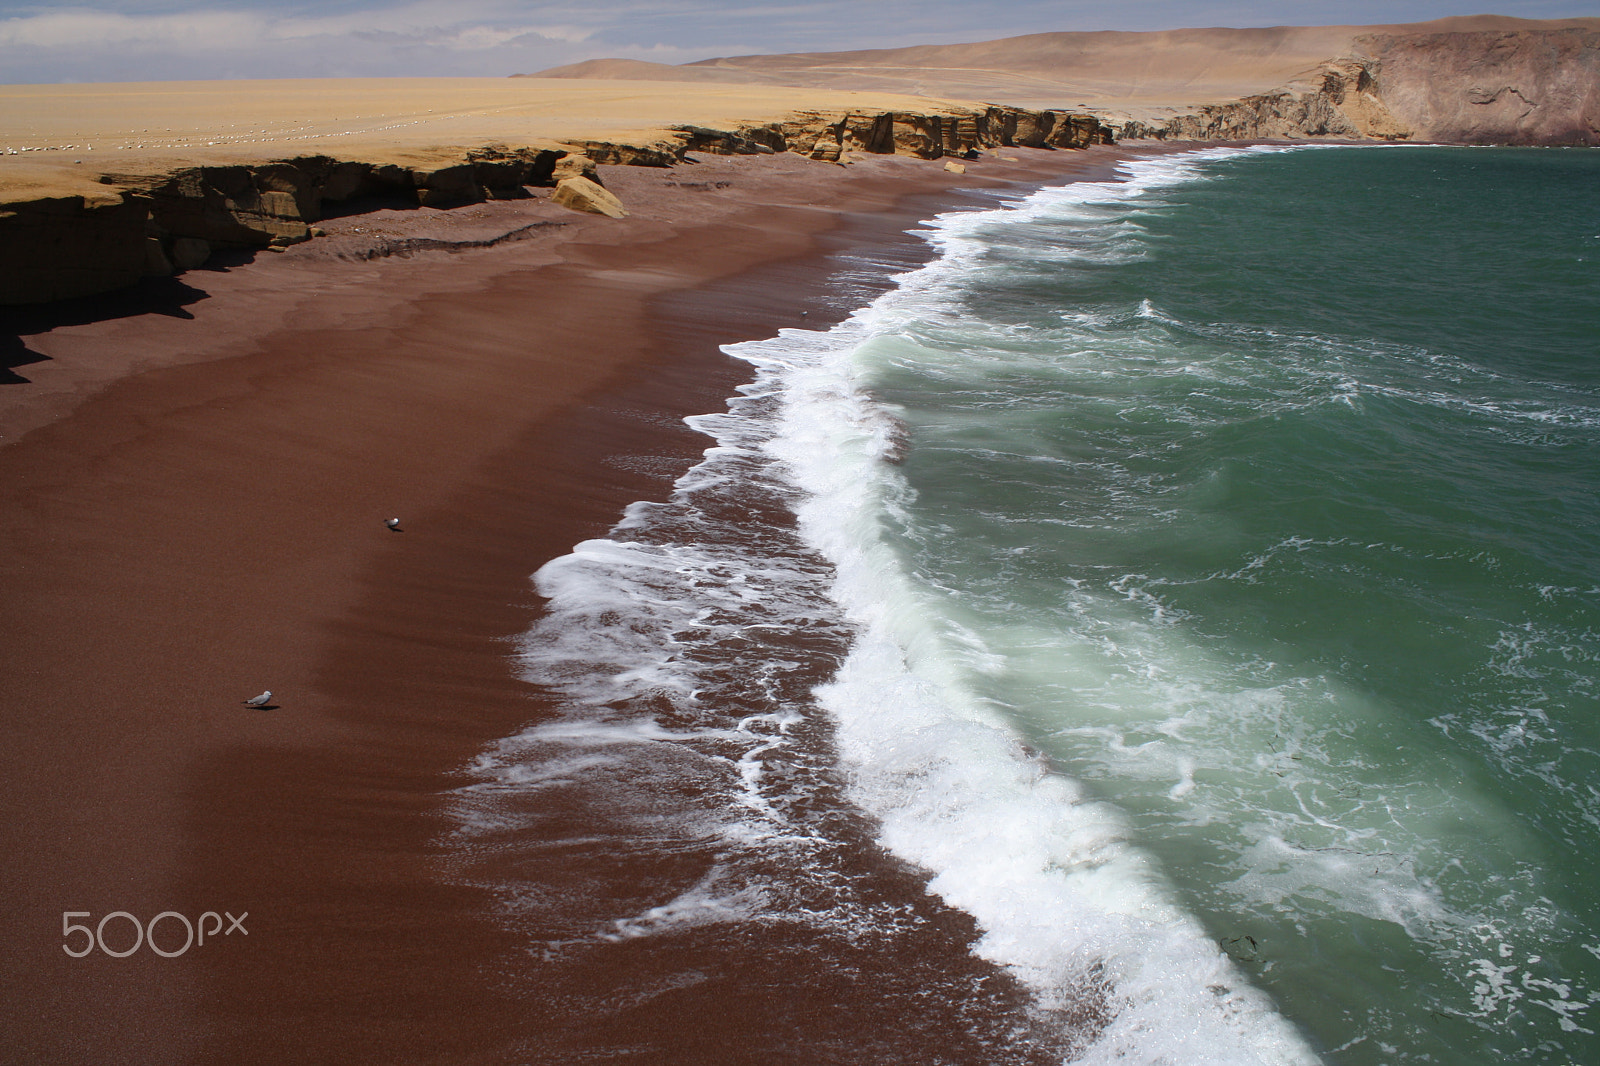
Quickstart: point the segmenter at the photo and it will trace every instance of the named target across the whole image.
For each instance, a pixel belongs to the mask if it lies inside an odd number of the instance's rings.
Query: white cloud
[[[116,13],[85,10],[68,10],[0,21],[0,48],[91,49],[111,45],[233,47],[244,47],[260,39],[267,20],[249,12],[200,12],[180,15],[129,16]]]
[[[270,31],[275,39],[285,40],[381,33],[442,42],[462,42],[462,47],[484,47],[505,43],[530,34],[546,41],[579,42],[591,37],[595,29],[577,25],[529,24],[514,17],[522,13],[519,9],[498,3],[461,4],[417,3],[395,7],[371,9],[330,16],[281,18],[270,21]]]
[[[278,14],[269,9],[227,11],[207,10],[181,14],[128,14],[84,8],[48,11],[0,20],[0,78],[10,82],[121,80],[169,77],[174,69],[199,77],[427,74],[498,75],[534,70],[565,62],[595,35],[596,27],[577,20],[542,22],[529,19],[527,7],[493,0],[460,3],[416,3],[324,15]],[[594,45],[583,58],[616,50]]]
[[[377,33],[464,49],[493,47],[530,36],[549,42],[579,43],[593,36],[594,29],[571,25],[474,24],[475,12],[461,5],[415,4],[400,7],[321,17],[279,18],[251,11],[200,11],[182,14],[133,15],[84,9],[50,12],[0,21],[0,47],[52,48],[74,50],[111,46],[246,48],[268,41],[298,41]]]
[[[541,30],[532,28],[498,29],[486,26],[473,26],[456,30],[436,39],[436,43],[458,51],[480,51],[495,48],[530,36],[545,40],[552,40],[550,36]]]

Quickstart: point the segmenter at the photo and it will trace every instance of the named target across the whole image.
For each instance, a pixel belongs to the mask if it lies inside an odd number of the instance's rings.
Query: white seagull
[[[396,517],[397,518],[391,518],[385,521],[385,524],[391,531],[402,532],[400,528],[400,519]]]
[[[266,706],[270,701],[272,694],[270,689],[255,697],[242,701],[244,705],[257,708]]]

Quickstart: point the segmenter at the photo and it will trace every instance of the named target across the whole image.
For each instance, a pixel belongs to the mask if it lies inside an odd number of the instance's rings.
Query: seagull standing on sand
[[[244,705],[256,708],[265,707],[270,700],[272,695],[272,691],[268,690],[255,697],[242,701]]]

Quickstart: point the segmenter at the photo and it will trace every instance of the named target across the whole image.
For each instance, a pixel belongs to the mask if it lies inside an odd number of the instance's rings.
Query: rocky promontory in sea
[[[1600,146],[1600,28],[1568,27],[1550,30],[1457,32],[1361,35],[1352,40],[1350,50],[1281,88],[1229,102],[1206,105],[1153,124],[1131,119],[1117,128],[1121,138],[1193,139],[1329,138],[1457,144],[1540,146]]]

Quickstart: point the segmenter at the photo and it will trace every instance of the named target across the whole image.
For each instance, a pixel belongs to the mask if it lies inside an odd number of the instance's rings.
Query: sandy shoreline
[[[823,319],[829,249],[887,242],[934,208],[967,202],[958,191],[1106,171],[1119,153],[1005,151],[956,178],[935,162],[889,157],[845,169],[791,157],[719,159],[673,171],[607,170],[635,214],[624,222],[566,214],[552,234],[487,250],[368,260],[336,257],[340,235],[237,269],[186,274],[187,304],[23,336],[38,355],[0,395],[0,619],[0,705],[7,709],[4,998],[12,1053],[35,1062],[510,1061],[538,1034],[504,966],[520,952],[486,916],[487,895],[451,884],[439,845],[441,793],[478,749],[537,714],[534,695],[510,673],[506,639],[524,630],[538,608],[527,577],[541,562],[608,528],[629,500],[657,497],[706,443],[675,420],[719,407],[743,373],[716,346]],[[146,920],[163,911],[248,913],[247,930],[168,960],[143,948],[124,959],[64,954],[60,913],[122,910]],[[485,225],[508,226],[547,209],[538,201],[497,205]],[[259,713],[238,702],[270,686],[281,709]],[[105,928],[114,947],[133,940],[121,918]],[[181,926],[168,920],[162,944],[182,943]]]

